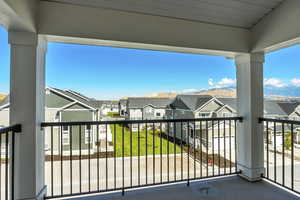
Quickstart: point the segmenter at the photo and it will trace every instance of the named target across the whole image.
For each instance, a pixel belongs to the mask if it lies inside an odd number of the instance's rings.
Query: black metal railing
[[[10,199],[14,199],[14,158],[15,160],[14,153],[15,137],[15,133],[20,132],[21,132],[21,125],[16,125],[12,126],[3,128],[0,128],[0,199],[4,199],[6,200]]]
[[[265,165],[266,171],[263,177],[271,181],[297,193],[300,194],[300,167],[299,163],[300,159],[300,146],[297,145],[297,140],[299,143],[300,135],[300,121],[286,120],[278,119],[260,118],[259,121],[264,124],[264,149]]]
[[[189,185],[190,181],[205,178],[237,174],[236,159],[236,124],[242,122],[242,117],[229,117],[227,118],[176,119],[154,120],[135,120],[84,122],[59,122],[41,123],[44,128],[46,149],[45,150],[45,178],[48,192],[46,198],[52,198],[87,194],[119,190],[124,194],[125,190],[131,188],[184,181]]]

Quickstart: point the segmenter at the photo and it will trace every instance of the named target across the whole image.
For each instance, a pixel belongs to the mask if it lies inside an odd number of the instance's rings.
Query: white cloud
[[[209,80],[208,78],[208,83],[211,87],[212,86],[214,85],[213,80],[211,77]]]
[[[227,77],[223,78],[219,81],[217,82],[213,82],[213,80],[211,77],[208,81],[209,86],[212,88],[221,88],[226,87],[235,86],[236,82],[236,79],[226,78]]]
[[[271,78],[267,79],[264,79],[264,85],[266,86],[277,87],[279,88],[284,87],[287,85],[285,84],[284,84],[282,80],[275,78]]]
[[[292,86],[299,87],[300,87],[300,79],[294,78],[290,80]]]

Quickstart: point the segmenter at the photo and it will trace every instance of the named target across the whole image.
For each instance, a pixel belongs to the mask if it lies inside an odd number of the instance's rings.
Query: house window
[[[161,116],[161,113],[158,112],[157,114],[156,112],[156,116],[159,117]]]
[[[63,126],[62,129],[62,144],[65,145],[69,145],[70,143],[70,138],[69,140],[70,136],[70,131],[69,126]]]
[[[210,117],[210,113],[206,113],[208,112],[204,113],[199,113],[199,117],[202,118],[206,118]]]
[[[91,125],[87,125],[85,129],[85,144],[92,143],[92,130]]]

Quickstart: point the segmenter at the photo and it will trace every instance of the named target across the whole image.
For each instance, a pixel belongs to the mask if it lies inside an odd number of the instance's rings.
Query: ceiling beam
[[[251,51],[256,52],[265,51],[263,52],[268,52],[276,50],[300,43],[300,25],[299,21],[300,17],[300,0],[286,0],[281,4],[268,15],[261,20],[258,24],[253,27],[251,31],[252,33],[252,44]]]
[[[181,51],[198,52],[212,54],[220,53],[225,55],[232,54],[236,52],[241,53],[249,52],[250,48],[250,31],[245,29],[185,20],[159,16],[107,9],[76,5],[55,2],[41,1],[40,6],[39,21],[38,30],[40,34],[48,35],[51,40],[61,42],[83,43],[99,45],[103,44],[115,46],[120,46],[132,48],[139,48],[159,50]]]

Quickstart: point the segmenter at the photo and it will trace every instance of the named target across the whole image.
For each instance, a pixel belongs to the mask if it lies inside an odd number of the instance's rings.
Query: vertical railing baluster
[[[60,152],[60,159],[61,163],[60,161],[61,178],[61,195],[63,195],[63,130],[62,132],[63,127],[61,125],[60,134],[61,132],[60,143],[60,147],[61,145]]]
[[[140,187],[140,178],[141,180],[140,173],[140,123],[138,123],[138,184]]]
[[[153,185],[155,182],[155,125],[153,122],[152,127],[153,125],[152,130],[152,135],[153,133],[152,137],[152,141],[153,149],[152,147],[153,155]]]
[[[69,136],[70,142],[69,140],[70,146],[69,150],[70,148],[70,192],[72,195],[73,191],[73,173],[72,169],[73,171],[72,162],[72,155],[73,157],[72,153],[73,149],[72,148],[72,130],[73,126],[69,126],[70,130]]]
[[[291,125],[291,187],[293,191],[294,189],[294,127],[292,123]]]
[[[97,143],[96,141],[97,149],[97,158],[96,156],[97,162],[97,190],[100,191],[100,182],[99,177],[100,179],[99,164],[99,155],[100,151],[99,153],[99,148],[101,144],[99,141],[99,125],[96,125],[96,139]],[[101,151],[101,148],[100,149]]]
[[[9,198],[9,177],[8,175],[9,171],[8,173],[9,167],[8,169],[9,161],[9,149],[8,151],[9,145],[9,132],[6,132],[5,135],[6,136],[5,143],[5,165],[6,163],[5,168],[5,198],[8,200]]]
[[[168,128],[167,135],[167,180],[169,183],[169,137],[170,131],[169,133],[170,129],[170,125],[168,121],[167,123],[167,130]]]
[[[10,194],[11,200],[12,200],[16,199],[14,197],[15,189],[14,185],[15,187],[15,136],[16,132],[14,131],[12,131],[11,134],[12,134],[11,137],[12,138],[11,141],[11,177],[10,175],[11,180],[10,184],[10,188],[11,196]],[[0,148],[0,163],[1,161],[1,146]],[[1,199],[1,195],[0,193],[0,197]],[[1,178],[0,181],[1,183]],[[1,186],[0,189],[1,191]],[[1,134],[0,136],[1,138]]]
[[[285,129],[284,127],[284,123],[282,123],[282,185],[285,185],[285,134],[284,136],[285,132],[284,134]]]
[[[2,185],[2,138],[4,134],[0,134],[0,199],[2,195],[2,189],[1,191]]]
[[[269,133],[268,120],[266,123],[266,139],[267,145],[266,143],[266,148],[267,154],[266,152],[267,162],[267,178],[269,178]]]
[[[125,192],[124,188],[125,186],[125,178],[124,163],[124,125],[122,125],[122,196],[124,196]]]
[[[145,165],[146,179],[146,184],[148,184],[148,127],[147,122],[145,126],[146,132],[145,131],[146,135],[146,139],[145,137],[146,141],[145,143],[146,151],[146,153],[145,151],[146,155],[145,163],[146,167]]]
[[[177,165],[176,160],[176,156],[177,158],[176,153],[176,145],[175,141],[176,141],[175,137],[176,133],[176,124],[177,123],[173,122],[173,137],[174,151],[173,149],[174,153],[174,157],[173,159],[174,165],[173,170],[174,168],[174,178],[175,182],[177,178],[176,175],[177,177],[177,172],[176,167],[177,169],[176,163]],[[181,140],[182,142],[182,123],[181,121],[180,132],[181,130],[180,134]]]
[[[232,172],[232,157],[231,152],[232,154],[231,147],[232,149],[231,140],[231,120],[229,120],[229,154],[230,168],[230,175]]]
[[[189,122],[187,122],[187,137],[188,135],[187,144],[188,153],[187,160],[187,165],[188,173],[187,177],[188,175],[187,180],[187,186],[191,185],[190,184],[190,182],[189,178],[190,180],[189,167],[190,169],[189,157],[190,153],[189,155],[190,147],[190,143],[189,136],[190,138],[189,127]]]
[[[132,145],[133,136],[131,135],[133,135],[132,130],[132,125],[134,124],[131,124],[129,128],[130,128],[130,187],[134,186],[133,185],[133,179],[132,181],[133,176],[132,173],[133,175],[132,162],[132,158],[133,154]]]
[[[162,123],[160,123],[160,183],[162,183],[162,133],[163,135],[162,130]]]
[[[116,155],[117,146],[117,142],[116,144],[117,140],[117,135],[116,128],[116,124],[113,125],[114,130],[113,128],[114,136],[114,189],[116,189],[116,159],[117,153]]]
[[[211,124],[212,122],[211,128],[212,126],[212,175],[214,176],[215,175],[214,168],[214,159],[215,161],[214,156],[214,120],[212,120]]]
[[[200,175],[201,179],[203,175],[202,169],[203,171],[202,167],[203,168],[202,166],[203,162],[203,155],[202,148],[202,144],[204,140],[203,141],[202,128],[202,121],[200,121]]]
[[[208,136],[209,138],[208,131],[208,121],[205,121],[205,130],[206,128],[205,132],[206,136],[205,135],[206,139],[206,143],[207,141],[206,146],[206,177],[210,176],[209,175],[209,140]]]
[[[106,178],[106,184],[105,182],[106,186],[106,191],[108,188],[108,126],[109,125],[105,124],[105,152],[106,150],[105,154],[105,158],[106,172],[105,170],[106,174],[105,176]]]
[[[223,140],[224,150],[224,154],[223,152],[224,156],[224,160],[223,158],[224,162],[224,174],[226,174],[226,122],[224,119],[223,129],[223,133],[224,137],[223,135],[224,142]]]
[[[194,121],[193,124],[194,125],[193,130],[194,132],[193,137],[194,135],[193,142],[193,150],[194,160],[193,158],[194,162],[194,180],[196,177],[196,126],[195,128],[196,124],[196,121]]]
[[[91,169],[90,165],[91,167],[90,159],[91,159],[90,155],[91,155],[90,151],[91,145],[90,146],[91,142],[91,126],[89,125],[86,126],[88,133],[88,189],[90,193],[91,189]]]
[[[220,121],[219,120],[217,121],[218,125],[217,123],[218,127],[218,175],[222,174],[221,173],[220,169],[221,165],[221,163],[220,156],[221,158],[220,153]]]
[[[181,180],[183,180],[183,130],[182,125],[183,125],[181,121],[181,133],[180,146],[180,150],[181,158],[180,156],[181,160]],[[176,145],[175,140],[176,142],[175,136],[174,138],[175,148],[176,150]],[[176,160],[176,157],[175,158]]]
[[[276,122],[274,122],[274,144],[273,142],[274,146],[274,181],[277,182],[277,162],[276,164],[277,159],[276,156],[277,158],[276,147],[276,134],[277,136],[276,131]]]
[[[82,127],[83,126],[79,125],[79,181],[80,189],[80,193],[82,193]]]
[[[51,167],[51,196],[55,195],[54,194],[54,190],[53,192],[54,188],[54,184],[53,186],[54,181],[53,180],[54,176],[53,169],[54,165],[53,167],[53,159],[54,161],[53,156],[54,158],[53,151],[53,141],[54,143],[53,138],[53,126],[51,126],[51,128],[50,132],[51,136],[50,135],[51,139],[51,165],[50,163]]]
[[[234,146],[235,160],[235,172],[237,172],[237,120],[234,120]]]

